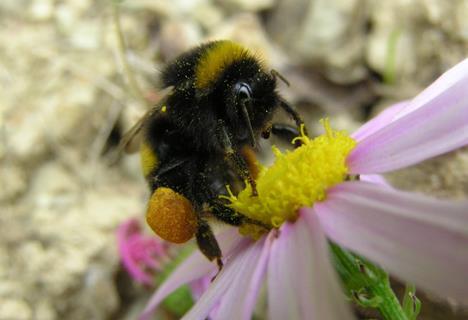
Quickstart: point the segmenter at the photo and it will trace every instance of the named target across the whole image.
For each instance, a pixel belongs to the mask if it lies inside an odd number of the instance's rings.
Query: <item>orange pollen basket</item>
[[[153,193],[149,202],[146,217],[147,222],[153,231],[164,240],[175,243],[184,243],[191,239],[195,234],[197,227],[197,216],[189,200],[183,196],[169,188],[160,187]]]

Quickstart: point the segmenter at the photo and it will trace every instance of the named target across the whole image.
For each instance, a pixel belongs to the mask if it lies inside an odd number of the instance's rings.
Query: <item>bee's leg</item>
[[[256,187],[256,183],[253,176],[250,173],[248,165],[243,157],[237,152],[231,149],[231,150],[226,153],[227,157],[229,157],[234,163],[236,167],[238,173],[243,180],[247,180],[250,185],[252,189],[252,196],[258,196],[257,188]]]
[[[252,196],[258,196],[257,188],[256,187],[256,183],[253,177],[250,173],[248,165],[245,160],[240,153],[233,148],[231,141],[225,127],[223,123],[220,123],[219,130],[220,128],[220,136],[221,142],[224,148],[226,157],[233,161],[236,170],[239,175],[243,180],[247,180],[251,186],[252,190]]]
[[[221,270],[223,266],[222,257],[222,253],[220,248],[211,228],[207,222],[204,219],[200,218],[198,220],[198,225],[196,235],[196,240],[199,248],[202,253],[211,261],[215,260],[218,266],[219,270]]]
[[[289,143],[292,143],[293,139],[299,136],[300,136],[300,131],[295,127],[291,125],[287,124],[278,123],[274,123],[269,129],[269,133],[270,133]],[[294,142],[294,147],[298,147],[302,145],[302,143],[298,140]],[[268,138],[268,136],[265,137]]]
[[[279,103],[280,107],[293,118],[298,128],[301,128],[301,126],[304,126],[304,134],[307,135],[307,130],[305,126],[305,124],[302,118],[296,110],[284,100],[280,98]]]
[[[254,220],[245,216],[226,206],[219,201],[215,200],[210,203],[210,211],[213,216],[222,221],[228,224],[235,226],[239,226],[243,224],[252,224],[257,225],[268,230],[270,229],[270,227],[259,221]]]
[[[229,208],[225,206],[219,201],[215,200],[216,201],[212,201],[209,205],[211,214],[218,219],[230,225],[236,226],[240,226],[244,221],[246,217],[230,208]]]
[[[258,177],[260,170],[259,164],[257,160],[256,154],[253,148],[249,146],[244,146],[240,151],[240,153],[247,165],[250,174],[255,181]]]
[[[274,69],[272,69],[271,72],[270,72],[273,77],[276,81],[276,78],[278,78],[282,81],[289,87],[290,85],[289,81],[281,74],[276,70]]]

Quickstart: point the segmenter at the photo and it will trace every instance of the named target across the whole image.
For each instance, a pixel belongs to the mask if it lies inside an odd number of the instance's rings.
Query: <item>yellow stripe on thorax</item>
[[[255,59],[255,56],[242,46],[231,41],[225,40],[215,42],[211,47],[210,46],[200,58],[195,71],[196,80],[195,84],[198,89],[204,89],[217,80],[221,74],[228,66],[237,61],[239,61],[245,58],[251,58]]]
[[[156,154],[154,151],[147,142],[142,142],[140,148],[140,158],[142,170],[145,177],[153,171],[158,165],[158,159]]]

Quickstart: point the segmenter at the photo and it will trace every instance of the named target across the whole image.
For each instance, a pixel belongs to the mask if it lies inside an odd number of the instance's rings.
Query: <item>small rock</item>
[[[9,320],[28,320],[32,319],[32,311],[28,304],[24,300],[7,298],[6,299],[2,299],[0,311],[0,319]]]
[[[20,166],[16,166],[12,164],[2,164],[2,167],[0,169],[0,185],[3,186],[0,195],[0,203],[13,200],[19,196],[26,191],[27,185],[27,176]]]
[[[160,31],[159,44],[160,55],[164,61],[170,61],[183,52],[201,43],[201,31],[197,24],[192,23],[194,22],[176,20],[172,20],[165,23]]]
[[[81,15],[87,12],[89,12],[95,9],[93,5],[95,2],[92,0],[67,0],[66,3],[68,5],[72,8],[72,10],[76,12]]]
[[[73,27],[79,19],[79,17],[78,12],[74,11],[72,7],[63,3],[57,5],[54,13],[54,17],[57,25],[58,30],[62,31],[66,33],[70,30],[72,30]]]
[[[393,82],[397,83],[408,80],[414,83],[425,86],[434,80],[434,76],[441,73],[466,57],[466,44],[458,39],[463,37],[464,21],[460,24],[456,23],[458,14],[465,10],[461,4],[457,6],[448,2],[428,0],[411,1],[403,0],[377,2],[370,7],[369,18],[372,23],[366,50],[366,59],[371,67],[384,76],[384,80],[390,80],[388,76],[390,72]]]
[[[465,43],[468,42],[468,19],[465,18],[468,16],[468,1],[460,1],[458,2],[457,2],[455,11],[456,17],[455,30],[454,30],[458,36],[459,36],[463,39]]]
[[[268,9],[269,9],[274,6],[275,1],[273,0],[254,0],[256,1],[248,0],[227,0],[222,3],[223,5],[227,5],[228,6],[234,10],[238,11],[242,10],[243,11],[253,11],[251,12],[258,11]]]
[[[244,45],[252,51],[259,54],[260,57],[265,61],[267,65],[273,66],[273,64],[277,65],[281,64],[284,58],[271,44],[257,16],[251,13],[243,13],[234,16],[220,25],[209,34],[208,38],[212,40],[227,39],[238,42]]]
[[[462,148],[447,154],[436,157],[425,161],[417,165],[396,171],[386,175],[391,183],[395,186],[400,189],[423,193],[440,198],[451,199],[468,199],[468,148]]]
[[[84,289],[81,293],[82,297],[81,301],[77,304],[78,309],[81,303],[85,303],[90,306],[94,306],[91,310],[91,319],[104,319],[113,312],[119,308],[119,299],[113,279],[114,275],[110,272],[108,268],[101,265],[93,265],[89,266],[84,278]]]
[[[77,23],[73,25],[73,30],[70,32],[68,40],[70,41],[71,45],[79,49],[83,49],[87,50],[98,49],[101,35],[100,25],[97,21],[93,22],[89,21],[86,21],[82,23]]]
[[[52,0],[34,0],[30,7],[30,16],[34,19],[40,21],[45,21],[50,19],[53,15],[54,9],[54,5]]]
[[[29,113],[29,110],[20,110],[23,108],[18,108],[18,113],[6,120],[5,129],[7,134],[6,151],[13,159],[20,159],[24,161],[33,161],[43,155],[47,151],[47,146],[44,142],[45,140],[43,123],[39,120],[40,116],[38,115],[44,110],[38,111],[38,114]]]
[[[66,208],[75,202],[79,188],[78,181],[66,170],[55,162],[50,162],[39,169],[33,179],[29,194],[31,201],[37,208]]]
[[[285,2],[278,2],[267,25],[268,34],[291,56],[291,62],[298,65],[312,66],[322,69],[330,79],[338,83],[348,83],[362,80],[367,74],[363,62],[362,56],[364,48],[364,35],[363,30],[365,23],[365,12],[360,1],[335,0],[331,1],[323,0],[296,0]]]
[[[196,6],[190,14],[190,17],[195,21],[203,28],[209,31],[216,29],[218,25],[222,23],[225,17],[222,11],[216,6],[214,6],[210,1],[206,1],[197,6]]]
[[[35,319],[46,320],[53,320],[57,319],[57,315],[51,303],[47,301],[43,300],[45,301],[40,301],[36,304],[35,309]]]
[[[394,74],[395,80],[399,80],[405,76],[413,73],[417,67],[416,37],[420,37],[420,34],[415,34],[411,21],[417,18],[411,15],[416,11],[410,9],[410,4],[403,0],[392,2],[385,2],[380,6],[375,6],[371,12],[372,24],[372,31],[370,35],[366,50],[367,61],[372,68],[384,76],[390,72]]]

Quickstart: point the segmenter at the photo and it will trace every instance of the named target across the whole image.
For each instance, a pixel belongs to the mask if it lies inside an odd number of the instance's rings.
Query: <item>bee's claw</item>
[[[258,192],[256,188],[253,188],[252,191],[251,197],[258,197]]]
[[[223,268],[224,265],[222,260],[219,256],[217,259],[216,257],[216,263],[218,267],[218,271],[215,276],[211,279],[211,282],[213,282],[216,278]]]
[[[224,265],[222,260],[219,256],[217,259],[216,257],[216,262],[218,266],[218,274],[221,271]]]

